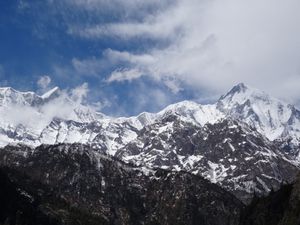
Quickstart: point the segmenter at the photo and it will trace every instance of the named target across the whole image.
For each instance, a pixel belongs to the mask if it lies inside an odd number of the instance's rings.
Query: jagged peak
[[[236,85],[229,90],[226,94],[221,96],[219,100],[222,100],[226,98],[231,97],[235,95],[244,93],[251,89],[253,89],[249,87],[243,83],[240,83]]]
[[[41,96],[32,91],[20,91],[15,89],[11,87],[0,87],[0,93],[5,96],[10,96],[13,92],[13,94],[17,94],[22,96],[26,96],[30,95],[35,96],[41,98],[48,98],[52,95],[56,93],[59,93],[60,91],[59,87],[55,87],[52,89],[48,91]]]
[[[23,95],[30,94],[34,95],[35,93],[31,91],[19,91],[11,87],[0,87],[0,93],[4,94],[5,92],[5,94],[12,93],[19,93]]]
[[[24,92],[22,91],[18,91],[11,87],[0,87],[0,104],[1,106],[6,105],[16,104],[17,105],[32,105],[39,101],[40,101],[40,96],[36,95],[34,92],[28,91]]]
[[[249,87],[243,83],[240,83],[236,85],[231,89],[231,91],[236,92],[245,92],[248,88],[249,90]]]
[[[11,91],[17,91],[11,87],[0,87],[0,92]]]
[[[280,103],[281,101],[278,99],[272,97],[268,94],[258,89],[249,86],[244,84],[245,83],[240,83],[236,85],[227,93],[219,98],[218,103],[222,102],[224,104],[236,104],[234,103],[242,104],[246,102],[247,101],[253,102],[254,101],[262,101],[267,103],[274,102]]]

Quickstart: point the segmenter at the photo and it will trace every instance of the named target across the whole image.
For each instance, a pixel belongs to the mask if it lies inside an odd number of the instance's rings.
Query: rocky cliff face
[[[280,147],[273,143],[246,124],[239,123],[234,120],[224,119],[214,124],[208,124],[200,128],[188,122],[184,122],[178,118],[171,115],[156,123],[146,127],[141,131],[136,139],[117,151],[116,156],[117,157],[140,166],[146,166],[152,168],[163,168],[175,171],[186,171],[204,177],[214,183],[218,184],[222,187],[230,191],[242,200],[246,202],[252,197],[253,193],[260,195],[267,194],[271,189],[278,190],[282,183],[288,183],[293,181],[299,170],[295,165],[291,163],[292,159],[280,151]]]
[[[18,199],[24,196],[26,203],[32,207],[34,220],[41,213],[47,215],[59,224],[77,224],[74,220],[84,221],[89,214],[91,224],[202,224],[218,225],[224,224],[238,224],[240,212],[244,205],[232,195],[216,185],[200,177],[184,172],[174,172],[163,170],[146,170],[125,164],[117,159],[98,153],[92,146],[76,145],[41,146],[35,149],[29,149],[21,146],[7,147],[1,150],[0,162],[1,168],[10,168],[5,170],[10,180],[4,180],[12,185],[13,194]],[[3,212],[2,221],[6,221],[17,216],[18,213],[11,216]],[[22,214],[24,209],[17,204],[17,212]],[[50,221],[49,224],[57,224]],[[80,214],[83,218],[78,218]],[[21,222],[18,224],[27,224]]]

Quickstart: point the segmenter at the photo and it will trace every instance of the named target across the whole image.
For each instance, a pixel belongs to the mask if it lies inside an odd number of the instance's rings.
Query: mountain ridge
[[[68,117],[60,114],[53,116],[63,120],[73,120],[77,122],[94,122],[94,121],[118,123],[128,122],[140,130],[144,126],[148,125],[167,114],[180,114],[185,118],[192,120],[202,126],[208,123],[213,123],[225,117],[230,117],[245,121],[250,125],[255,127],[258,131],[266,136],[272,141],[279,138],[293,137],[294,142],[298,142],[300,135],[300,111],[294,106],[274,98],[263,92],[253,88],[248,87],[244,83],[240,83],[232,88],[227,94],[221,96],[216,103],[203,105],[192,101],[187,100],[172,104],[156,113],[143,112],[136,116],[115,118],[107,116],[101,113],[97,112],[93,109],[74,102],[69,98],[57,87],[50,90],[41,96],[31,92],[19,92],[14,89],[8,87],[4,88],[0,88],[0,109],[7,105],[5,101],[6,97],[10,97],[8,102],[13,106],[28,105],[32,106],[24,96],[29,95],[29,100],[33,102],[45,101],[38,104],[44,104],[50,101],[55,101],[55,99],[62,97],[64,103],[67,102],[71,105],[76,105],[70,110],[78,116]],[[40,107],[35,102],[34,107]],[[262,105],[267,108],[263,109]],[[14,93],[12,97],[10,93]],[[44,112],[37,112],[42,114]],[[24,99],[20,98],[21,95]]]
[[[263,195],[267,194],[270,190],[279,188],[283,182],[289,183],[293,181],[300,167],[299,145],[300,129],[300,113],[297,109],[258,90],[252,89],[241,83],[234,87],[214,104],[202,105],[189,100],[170,105],[157,113],[142,113],[135,117],[124,117],[114,118],[98,113],[93,109],[83,105],[69,97],[63,92],[59,92],[57,88],[53,89],[46,93],[46,97],[54,95],[53,99],[44,104],[23,107],[24,103],[18,101],[13,105],[0,105],[0,115],[2,119],[0,123],[0,142],[2,146],[21,143],[29,146],[33,149],[42,144],[54,145],[61,143],[71,144],[77,143],[94,145],[99,151],[118,158],[123,161],[147,168],[160,168],[175,171],[186,171],[203,177],[219,185],[232,192],[236,192],[236,196],[244,201],[250,200],[254,192]]]

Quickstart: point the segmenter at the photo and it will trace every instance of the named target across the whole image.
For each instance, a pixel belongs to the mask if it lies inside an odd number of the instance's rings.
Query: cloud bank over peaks
[[[118,114],[134,114],[142,110],[154,111],[163,106],[161,102],[167,104],[184,99],[197,100],[206,102],[215,99],[237,83],[244,82],[267,92],[274,96],[299,105],[300,99],[299,87],[300,83],[300,36],[299,15],[300,1],[296,0],[277,1],[267,0],[262,1],[256,0],[246,2],[237,0],[155,0],[151,1],[133,0],[47,0],[46,3],[32,4],[25,10],[40,16],[37,21],[48,22],[37,26],[43,28],[55,26],[54,32],[45,32],[46,36],[50,33],[56,34],[56,41],[70,44],[69,50],[65,44],[67,54],[62,57],[65,61],[53,63],[47,73],[52,74],[55,81],[64,82],[71,86],[86,82],[90,84],[90,96],[97,92],[101,102],[93,104],[96,108],[109,106]],[[47,80],[45,76],[39,85],[40,89],[52,87],[52,82],[47,86]],[[83,87],[76,101],[84,101],[87,88]],[[148,107],[152,102],[148,95],[150,88],[158,104]],[[140,101],[136,93],[143,97]],[[133,111],[127,109],[137,106]],[[163,96],[160,102],[158,96]]]
[[[142,18],[101,23],[81,25],[78,30],[74,29],[71,35],[93,40],[100,40],[105,36],[120,38],[119,41],[129,42],[139,40],[146,40],[153,39],[155,44],[143,51],[108,49],[99,60],[94,61],[100,64],[104,61],[111,63],[115,68],[105,81],[112,82],[118,82],[131,81],[146,76],[158,82],[163,83],[173,92],[179,91],[185,88],[190,88],[206,90],[208,95],[219,93],[220,94],[235,84],[242,81],[271,93],[273,95],[297,102],[300,98],[298,90],[300,83],[300,28],[298,24],[300,17],[298,11],[300,4],[298,0],[276,1],[267,0],[263,1],[256,0],[247,2],[235,0],[222,1],[218,0],[210,1],[185,0],[176,1],[171,4],[164,4],[156,11],[142,11]],[[82,66],[90,63],[90,67],[84,67],[92,71],[96,66],[87,61],[82,60]],[[132,9],[131,1],[122,2],[125,8]],[[165,45],[159,45],[162,41]],[[97,5],[96,1],[91,1]]]

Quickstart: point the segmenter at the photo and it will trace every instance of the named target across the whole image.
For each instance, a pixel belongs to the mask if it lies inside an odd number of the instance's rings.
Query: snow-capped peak
[[[170,115],[175,115],[181,118],[181,120],[186,120],[184,121],[189,122],[203,126],[207,123],[214,123],[218,120],[222,118],[223,118],[223,114],[217,109],[215,104],[202,105],[192,101],[183,101],[181,102],[170,105],[158,113],[156,114],[160,117],[158,118],[163,118]]]
[[[233,96],[239,93],[244,93],[249,89],[244,83],[240,83],[236,85],[228,92],[228,93],[220,97],[222,98],[219,99],[224,99],[230,96]]]
[[[37,95],[33,92],[21,92],[14,89],[10,87],[2,87],[4,88],[0,88],[0,104],[1,106],[14,105],[24,106],[27,105],[32,106],[40,101],[41,101],[41,97]]]
[[[217,108],[222,112],[232,117],[243,121],[254,127],[263,134],[271,140],[279,138],[286,132],[286,128],[289,122],[295,111],[294,107],[275,98],[270,96],[264,92],[254,88],[249,87],[242,83],[240,83],[232,88],[227,94],[221,97],[217,103]]]
[[[281,102],[278,100],[273,98],[264,92],[259,90],[258,89],[247,86],[243,83],[240,83],[232,88],[227,94],[222,96],[217,103],[225,105],[223,106],[229,108],[230,108],[238,104],[238,105],[245,104],[248,100],[252,103],[254,103],[260,101],[265,102],[263,103],[269,104],[272,102]]]

